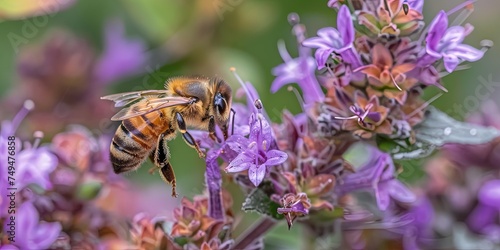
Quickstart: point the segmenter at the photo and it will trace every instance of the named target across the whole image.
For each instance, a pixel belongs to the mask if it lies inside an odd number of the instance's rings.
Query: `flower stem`
[[[217,220],[224,220],[224,210],[222,200],[222,192],[221,188],[222,178],[219,167],[217,163],[217,157],[210,157],[212,158],[207,158],[206,162],[206,166],[205,179],[209,194],[209,216]]]
[[[236,239],[236,242],[232,249],[244,249],[255,241],[261,237],[275,225],[277,221],[268,217],[264,217],[254,224],[251,228],[247,230],[241,235]]]

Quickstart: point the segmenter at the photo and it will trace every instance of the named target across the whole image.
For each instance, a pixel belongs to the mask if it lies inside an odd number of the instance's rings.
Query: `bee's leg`
[[[213,115],[210,115],[209,120],[208,127],[209,137],[213,140],[217,142],[220,142],[218,138],[216,137],[215,132],[215,120]]]
[[[183,136],[183,137],[187,144],[194,148],[195,148],[198,153],[200,158],[204,158],[206,156],[205,155],[201,150],[198,144],[187,130],[185,122],[181,114],[180,113],[176,113],[176,121],[179,129]]]
[[[231,128],[231,135],[234,134],[234,127],[235,119],[236,111],[232,108],[231,107],[231,112],[233,113],[231,120],[232,120],[231,123],[232,123]],[[228,133],[228,128],[226,124],[225,126],[225,136],[226,138],[224,139],[227,139]]]
[[[176,197],[178,196],[176,192],[176,180],[174,172],[170,162],[167,162],[159,171],[161,178],[166,182],[172,185],[172,197]]]
[[[156,150],[153,151],[153,155],[149,157],[153,157],[153,161],[156,167],[159,168],[159,173],[162,179],[167,183],[172,185],[172,196],[177,198],[176,187],[176,180],[174,172],[171,165],[169,161],[169,150],[167,146],[167,141],[164,136],[164,133],[159,137],[157,145]]]

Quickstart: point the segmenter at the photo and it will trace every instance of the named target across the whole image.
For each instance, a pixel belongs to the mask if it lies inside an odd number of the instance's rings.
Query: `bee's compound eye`
[[[224,98],[221,93],[217,93],[214,99],[214,105],[217,110],[219,114],[223,114],[225,112],[226,108],[226,103],[224,99]]]

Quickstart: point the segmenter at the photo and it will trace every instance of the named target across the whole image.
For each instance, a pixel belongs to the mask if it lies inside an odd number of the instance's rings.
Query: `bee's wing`
[[[167,94],[166,90],[148,90],[144,91],[128,92],[104,96],[100,99],[115,101],[115,107],[122,107],[130,104],[143,98],[147,96],[155,96],[162,97],[166,95],[168,95]]]
[[[116,121],[125,120],[137,116],[149,113],[161,109],[173,106],[192,103],[195,99],[186,97],[172,96],[167,96],[167,91],[154,90],[149,91],[141,91],[110,95],[101,97],[101,99],[111,100],[115,102],[115,107],[119,107],[128,106],[121,110],[110,119]]]

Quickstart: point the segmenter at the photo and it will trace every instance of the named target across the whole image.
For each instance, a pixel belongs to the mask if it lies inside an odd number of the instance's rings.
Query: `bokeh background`
[[[114,93],[150,89],[161,89],[165,79],[171,76],[200,74],[222,76],[237,90],[238,85],[228,68],[235,67],[242,78],[251,82],[259,92],[272,121],[279,121],[281,110],[288,109],[295,113],[300,109],[294,94],[283,89],[272,95],[269,90],[273,77],[270,70],[282,62],[277,50],[277,42],[283,39],[290,51],[295,51],[296,42],[287,19],[289,13],[296,12],[306,26],[310,36],[315,35],[317,29],[336,24],[334,11],[326,7],[326,1],[284,0],[162,0],[137,1],[131,0],[109,1],[86,0],[82,1],[59,0],[55,1],[0,1],[0,120],[9,119],[17,112],[26,98],[34,99],[37,108],[28,117],[18,134],[29,137],[36,130],[44,131],[46,141],[72,123],[84,124],[95,133],[112,134],[118,124],[108,122],[114,110],[111,103],[99,100],[99,96]],[[479,62],[470,64],[470,69],[457,72],[442,79],[448,91],[433,104],[461,121],[469,114],[477,111],[481,102],[491,98],[499,105],[500,85],[500,48],[494,45]],[[178,192],[183,196],[191,197],[203,191],[204,162],[179,138],[169,144],[174,168],[178,179]],[[479,0],[474,4],[475,12],[466,20],[475,26],[474,31],[465,42],[478,48],[481,40],[488,39],[500,45],[500,2],[495,0]],[[180,201],[169,196],[170,188],[162,184],[160,178],[146,173],[152,163],[148,163],[139,170],[126,176],[145,188],[157,185],[165,189],[164,202],[166,208]],[[300,227],[288,231],[283,222],[266,240],[266,245],[287,248],[299,245]],[[440,1],[427,0],[424,7],[424,14],[427,24],[440,9],[448,10],[460,3],[460,0]],[[235,212],[239,210],[243,197],[236,186],[227,185],[234,195]],[[239,217],[238,233],[257,217],[253,214],[246,214]],[[428,88],[425,93],[428,99],[440,90]],[[483,82],[489,82],[493,88],[477,90]],[[45,3],[45,7],[34,2]]]

